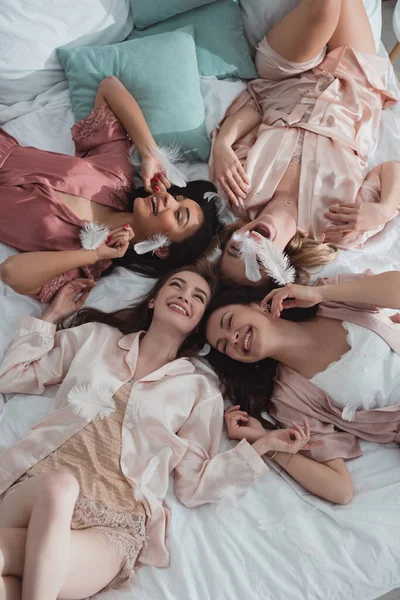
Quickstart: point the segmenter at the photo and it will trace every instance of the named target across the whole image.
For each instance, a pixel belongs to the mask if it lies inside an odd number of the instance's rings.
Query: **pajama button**
[[[136,388],[140,390],[141,389],[143,388],[143,384],[138,384],[137,383]]]
[[[127,423],[126,428],[127,426],[127,429],[131,430],[133,428],[133,424],[131,423]]]

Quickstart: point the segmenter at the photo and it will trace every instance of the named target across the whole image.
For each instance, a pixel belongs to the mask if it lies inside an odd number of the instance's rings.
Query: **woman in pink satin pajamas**
[[[214,137],[211,169],[221,191],[228,199],[235,213],[249,221],[240,232],[255,231],[271,240],[290,255],[290,242],[303,238],[332,243],[343,248],[359,247],[398,213],[400,192],[400,165],[396,162],[383,163],[368,173],[367,158],[377,139],[382,109],[396,103],[396,99],[387,89],[388,60],[377,56],[370,26],[362,0],[302,0],[298,7],[281,20],[266,36],[257,48],[256,65],[260,78],[249,83],[248,88],[233,102]],[[239,283],[249,283],[238,247],[234,240],[229,240],[221,247],[224,251],[220,267],[225,275]]]
[[[204,193],[215,191],[215,187],[208,181],[191,182],[184,188],[170,185],[156,155],[156,145],[139,106],[126,88],[114,77],[108,77],[100,84],[93,111],[71,128],[75,147],[75,156],[20,146],[14,138],[0,128],[0,241],[16,248],[21,254],[12,256],[0,265],[0,279],[21,294],[36,295],[41,302],[49,302],[60,287],[73,279],[85,277],[95,281],[115,260],[131,269],[155,277],[194,259],[204,251],[219,227],[215,204],[204,198]],[[80,238],[81,229],[92,221],[110,230],[109,239],[98,248],[83,249]],[[140,256],[129,245],[139,243],[162,232],[171,243]],[[134,191],[134,169],[129,159],[132,142],[141,156],[141,175],[144,187]]]

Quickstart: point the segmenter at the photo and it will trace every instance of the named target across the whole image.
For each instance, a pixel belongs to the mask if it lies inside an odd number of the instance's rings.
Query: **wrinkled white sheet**
[[[174,498],[172,484],[166,501],[173,514],[168,534],[171,562],[169,569],[140,568],[130,593],[114,592],[98,595],[99,600],[126,598],[133,600],[292,600],[371,600],[400,585],[400,450],[394,445],[385,447],[364,443],[364,456],[348,463],[353,476],[356,494],[348,506],[333,506],[310,495],[288,477],[281,477],[273,469],[240,499],[228,498],[219,505],[188,510]],[[26,106],[27,112],[7,123],[5,129],[23,143],[66,153],[74,151],[68,130],[73,121],[68,92],[62,82]],[[397,218],[361,252],[341,253],[338,260],[322,272],[328,274],[343,271],[361,271],[369,267],[377,272],[392,268],[400,269],[400,219]],[[45,397],[15,395],[4,405],[0,399],[0,450],[14,442],[28,428],[47,414],[54,390],[48,389]],[[120,308],[147,290],[151,282],[122,268],[97,285],[89,300],[90,304],[105,310]],[[0,361],[13,335],[18,317],[25,313],[39,315],[42,308],[35,300],[17,295],[0,283]],[[201,81],[206,104],[208,130],[213,128],[232,99],[244,86],[241,82],[220,82],[211,78]],[[400,109],[385,112],[379,144],[371,160],[371,166],[388,159],[400,158]],[[196,165],[189,168],[190,177],[207,177],[206,165]],[[0,263],[13,251],[0,244]],[[224,448],[232,443],[225,439]]]

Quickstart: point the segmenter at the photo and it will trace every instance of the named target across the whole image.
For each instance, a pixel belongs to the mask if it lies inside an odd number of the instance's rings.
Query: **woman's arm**
[[[99,260],[96,250],[82,250],[39,252],[29,252],[17,254],[10,257],[0,264],[0,279],[17,293],[25,295],[35,295],[39,293],[42,286],[57,276],[79,267],[95,263]]]
[[[253,448],[261,454],[265,454],[276,462],[299,483],[306,489],[317,496],[338,504],[346,504],[351,500],[353,492],[351,476],[342,458],[321,463],[297,453],[302,450],[307,450],[323,445],[323,441],[310,442],[310,428],[308,420],[304,420],[303,428],[296,424],[290,429],[281,429],[266,431],[260,422],[236,405],[229,408],[225,413],[225,420],[229,437],[233,439],[246,439],[253,444]]]
[[[357,278],[351,281],[342,283],[317,286],[305,286],[293,284],[274,290],[267,295],[261,303],[265,307],[271,301],[270,311],[272,316],[279,317],[282,310],[297,307],[306,308],[322,302],[350,302],[371,304],[385,308],[400,309],[400,271],[390,271],[385,273],[362,278]]]
[[[224,145],[232,146],[237,140],[245,135],[261,122],[261,116],[258,110],[253,106],[249,105],[242,108],[235,113],[225,119],[217,135],[215,145],[219,146]]]
[[[248,193],[250,182],[245,171],[232,147],[235,141],[247,133],[257,125],[261,120],[260,113],[252,106],[245,106],[225,119],[217,136],[213,148],[213,155],[212,155],[215,177],[221,186],[230,202],[235,206],[245,208],[243,201]]]
[[[146,190],[151,193],[153,191],[151,183],[156,174],[158,177],[156,183],[163,184],[166,188],[170,187],[170,183],[160,171],[157,159],[154,156],[154,149],[157,145],[151,133],[141,109],[136,101],[123,84],[114,76],[110,76],[103,80],[100,85],[95,100],[95,108],[105,103],[107,103],[110,108],[123,125],[140,154],[142,163],[142,179]]]
[[[340,458],[320,463],[304,456],[300,454],[294,455],[282,452],[278,452],[273,459],[276,462],[294,479],[307,490],[313,494],[331,502],[338,504],[346,504],[351,501],[353,494],[353,485],[351,477],[344,460]]]
[[[0,279],[20,295],[37,295],[40,291],[41,287],[59,275],[80,267],[94,264],[100,260],[108,260],[123,257],[129,246],[129,242],[133,237],[133,230],[129,227],[121,227],[111,232],[109,236],[113,236],[107,246],[107,241],[95,250],[78,249],[80,250],[27,252],[13,255],[0,264]]]
[[[3,362],[0,367],[0,393],[18,393],[41,394],[47,385],[58,384],[63,380],[72,362],[80,348],[86,341],[90,332],[91,324],[56,332],[56,323],[78,310],[86,300],[92,285],[86,278],[67,283],[58,293],[50,305],[43,313],[40,319],[28,316],[22,317],[18,324],[15,338],[7,350]]]
[[[271,448],[260,439],[254,447],[244,439],[237,446],[226,452],[220,452],[220,447],[223,428],[223,400],[221,394],[217,393],[198,402],[187,420],[179,431],[178,436],[185,440],[186,452],[174,471],[175,485],[175,494],[182,503],[188,507],[195,507],[202,504],[220,501],[233,486],[237,489],[245,490],[253,483],[256,478],[268,470],[261,456]]]
[[[366,232],[372,231],[385,224],[392,219],[400,208],[400,161],[390,161],[379,165],[368,174],[364,184],[368,184],[369,175],[376,174],[380,180],[380,202],[367,202],[345,203],[331,206],[329,210],[330,211],[324,215],[335,224],[326,228],[325,229],[326,236],[325,241],[330,241],[330,235],[340,233],[344,235],[353,231]]]

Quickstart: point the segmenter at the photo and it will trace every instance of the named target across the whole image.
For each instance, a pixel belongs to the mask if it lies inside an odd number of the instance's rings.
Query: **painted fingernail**
[[[160,187],[156,185],[157,186],[154,186],[155,191],[158,191],[156,192],[160,191]]]
[[[106,240],[108,242],[112,239],[112,235],[109,235]]]
[[[158,177],[154,177],[153,181],[154,179],[154,182],[158,182],[159,180],[159,178]]]
[[[129,229],[129,224],[124,224],[123,227],[125,229]]]

